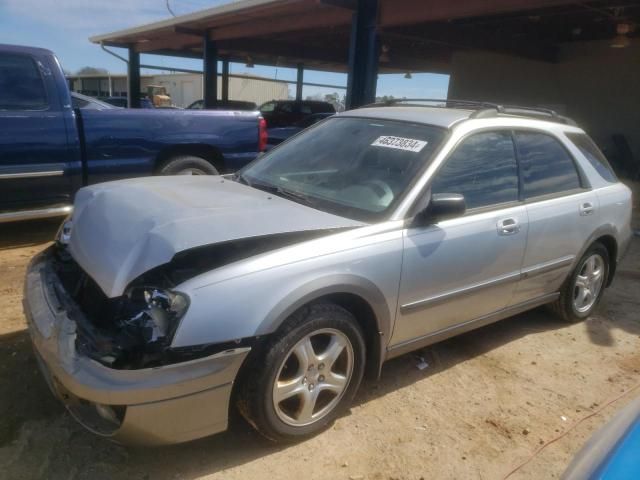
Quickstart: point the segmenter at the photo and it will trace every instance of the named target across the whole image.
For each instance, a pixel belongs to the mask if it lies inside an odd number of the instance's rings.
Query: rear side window
[[[617,182],[617,178],[607,159],[590,137],[583,133],[566,133],[566,135],[581,152],[589,162],[606,181],[613,183]]]
[[[524,194],[525,198],[531,198],[573,190],[581,187],[579,176],[573,160],[565,148],[556,139],[549,135],[536,132],[515,132],[516,140],[523,181]]]
[[[474,135],[464,140],[448,158],[441,169],[437,172],[431,185],[431,193],[455,193],[464,195],[466,204],[468,209],[483,207],[510,202],[518,200],[518,170],[512,138],[510,132],[487,132]]]
[[[48,107],[44,84],[37,65],[31,57],[23,55],[0,53],[0,110],[41,110]]]
[[[319,103],[317,104],[311,104],[311,109],[313,113],[328,113],[335,112],[335,108],[331,104],[327,103]]]
[[[286,103],[280,103],[276,104],[275,110],[276,112],[285,113],[292,113],[294,109],[294,104],[289,102],[284,102]]]

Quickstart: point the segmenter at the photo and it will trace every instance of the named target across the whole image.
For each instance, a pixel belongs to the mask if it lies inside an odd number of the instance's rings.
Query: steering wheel
[[[375,179],[371,179],[369,180],[365,180],[360,183],[370,188],[376,195],[379,198],[380,202],[385,204],[385,206],[390,204],[393,199],[394,195],[392,190],[387,183],[381,180]]]

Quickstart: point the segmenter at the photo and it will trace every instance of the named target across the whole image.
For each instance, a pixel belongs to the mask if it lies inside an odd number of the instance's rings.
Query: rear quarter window
[[[567,138],[577,147],[592,166],[593,166],[603,179],[611,183],[616,183],[618,180],[612,168],[604,155],[590,137],[584,133],[566,133]]]
[[[518,154],[522,173],[524,193],[526,199],[569,192],[581,188],[580,178],[573,159],[561,143],[552,136],[545,133],[529,131],[516,131],[515,135]]]
[[[37,64],[32,58],[26,55],[4,53],[0,53],[0,110],[42,110],[48,107],[47,98],[44,83]]]

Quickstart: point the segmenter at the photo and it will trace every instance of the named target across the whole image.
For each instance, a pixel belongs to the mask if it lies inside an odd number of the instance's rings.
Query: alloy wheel
[[[289,425],[299,427],[312,424],[328,415],[338,404],[348,387],[353,372],[354,358],[354,350],[349,338],[341,331],[334,329],[319,329],[305,336],[289,351],[277,374],[273,387],[273,406],[279,419]]]
[[[599,254],[595,253],[584,261],[575,280],[573,295],[573,306],[577,313],[584,313],[590,310],[596,302],[604,281],[605,269],[605,264],[603,259]]]

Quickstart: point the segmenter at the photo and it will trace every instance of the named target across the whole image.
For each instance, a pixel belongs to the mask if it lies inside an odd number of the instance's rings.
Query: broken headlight
[[[188,297],[178,292],[147,287],[139,287],[129,290],[126,294],[130,301],[129,306],[137,310],[136,305],[143,308],[128,318],[121,319],[121,327],[147,344],[158,344],[166,347],[176,331],[179,321],[185,313],[189,304]]]
[[[57,232],[55,236],[55,241],[58,245],[63,246],[67,246],[69,242],[71,237],[72,225],[73,224],[71,216],[68,216],[62,223]]]

